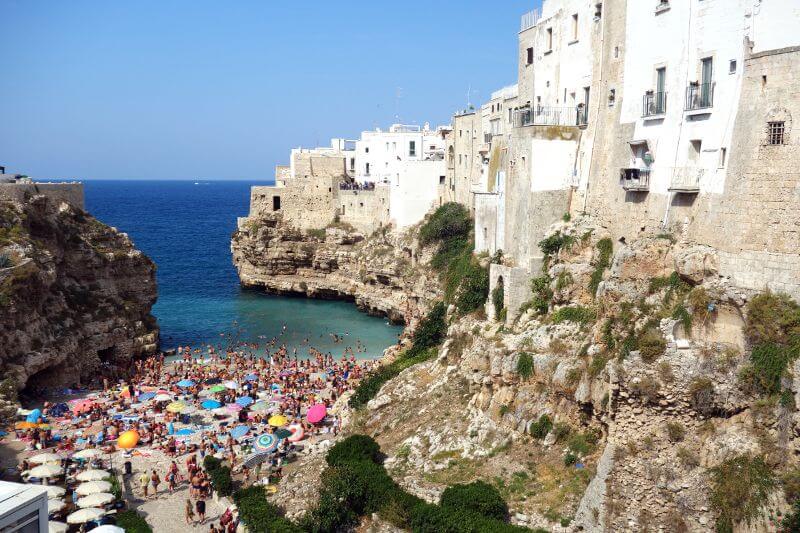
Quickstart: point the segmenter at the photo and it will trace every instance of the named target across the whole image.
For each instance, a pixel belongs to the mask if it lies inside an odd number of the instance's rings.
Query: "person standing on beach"
[[[195,522],[194,515],[194,511],[192,503],[190,499],[187,499],[185,507],[185,518],[187,524],[194,524]]]
[[[156,470],[153,470],[150,479],[152,483],[154,489],[153,496],[157,498],[158,488],[159,483],[160,485],[161,480]]]
[[[140,485],[144,498],[148,498],[148,486],[150,481],[150,477],[145,470],[143,471],[139,479]]]
[[[203,524],[205,520],[206,508],[206,502],[202,499],[198,499],[196,503],[196,508],[200,522],[200,524]]]

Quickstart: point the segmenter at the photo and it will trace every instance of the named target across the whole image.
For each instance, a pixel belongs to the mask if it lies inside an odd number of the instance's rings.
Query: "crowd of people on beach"
[[[273,493],[287,463],[306,447],[336,434],[341,424],[335,403],[375,365],[375,360],[357,360],[355,354],[367,351],[359,339],[354,346],[344,346],[340,357],[315,349],[306,338],[303,342],[308,354],[301,356],[281,342],[279,336],[262,343],[242,342],[229,346],[180,347],[171,358],[161,354],[134,362],[128,380],[113,383],[108,378],[94,391],[71,391],[44,402],[40,410],[19,413],[29,418],[17,424],[16,437],[26,443],[27,449],[18,469],[27,482],[53,481],[31,475],[35,468],[26,457],[35,452],[52,451],[68,463],[72,455],[81,450],[96,449],[109,459],[105,465],[124,464],[132,486],[138,486],[143,501],[188,488],[184,512],[186,524],[206,524],[206,503],[214,490],[212,475],[203,467],[205,457],[212,456],[226,464],[242,484],[265,484]],[[237,520],[235,509],[228,509],[214,522],[208,524],[211,532],[235,531]],[[344,343],[347,335],[335,334],[334,344]]]

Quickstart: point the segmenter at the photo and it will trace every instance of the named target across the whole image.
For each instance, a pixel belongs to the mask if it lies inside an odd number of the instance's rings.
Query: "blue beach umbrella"
[[[246,381],[256,381],[258,380],[258,376],[255,374],[251,374],[253,373],[246,375],[245,378]]]
[[[174,434],[177,436],[186,436],[191,435],[196,432],[195,431],[194,429],[188,428],[184,428],[179,430]]]
[[[195,386],[195,382],[191,380],[185,379],[178,382],[177,381],[177,385],[182,388],[187,388]]]
[[[212,399],[208,399],[206,400],[205,400],[200,404],[202,408],[209,410],[211,410],[219,408],[222,406],[222,403],[218,401]]]
[[[146,401],[151,399],[155,397],[157,393],[153,392],[144,392],[146,393],[141,393],[138,397],[139,401]]]
[[[266,433],[259,436],[255,441],[253,447],[255,451],[260,452],[266,452],[273,451],[277,447],[278,443],[278,438],[273,434]]]
[[[247,396],[243,396],[235,400],[237,404],[241,405],[242,407],[246,407],[253,403],[254,401],[251,397]]]
[[[246,435],[250,429],[248,425],[239,425],[231,429],[229,433],[233,438],[238,440]]]
[[[41,410],[37,408],[33,410],[27,415],[26,420],[27,422],[36,423],[42,418],[42,414]]]

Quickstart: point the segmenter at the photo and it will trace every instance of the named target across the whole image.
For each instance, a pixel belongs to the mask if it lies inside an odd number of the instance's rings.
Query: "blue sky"
[[[399,114],[403,122],[444,124],[454,111],[465,106],[469,85],[474,103],[487,99],[491,91],[515,81],[517,33],[521,14],[538,6],[539,0],[399,2],[365,1],[129,1],[60,1],[0,0],[0,163],[12,171],[40,178],[123,179],[271,179],[274,165],[284,163],[292,146],[326,144],[331,137],[356,137],[361,130],[391,124],[395,115],[400,87]]]

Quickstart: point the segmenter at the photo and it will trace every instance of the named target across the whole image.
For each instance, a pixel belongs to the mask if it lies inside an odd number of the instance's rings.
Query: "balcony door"
[[[666,67],[661,67],[656,70],[657,77],[656,84],[655,104],[656,108],[656,114],[660,114],[665,112],[665,98],[666,76]]]
[[[701,70],[701,85],[700,89],[701,107],[709,107],[711,103],[711,89],[713,77],[713,58],[710,57],[702,59]]]

